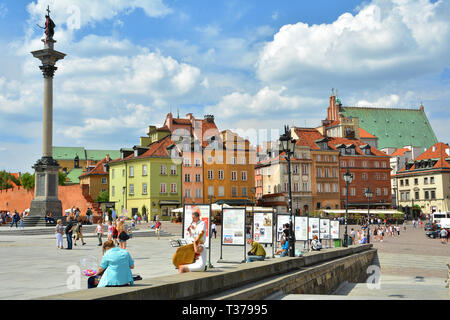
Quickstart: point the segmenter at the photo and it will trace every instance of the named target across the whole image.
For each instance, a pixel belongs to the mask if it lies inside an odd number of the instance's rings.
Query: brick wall
[[[88,206],[92,208],[93,204],[86,199],[89,194],[89,186],[76,184],[77,185],[62,186],[58,186],[58,197],[62,204],[63,210],[69,209],[73,206],[78,207],[81,211],[82,216],[86,213]],[[25,209],[30,208],[30,204],[34,197],[34,190],[28,191],[22,188],[13,188],[15,189],[4,190],[0,190],[0,211],[11,211],[16,210],[22,213]]]

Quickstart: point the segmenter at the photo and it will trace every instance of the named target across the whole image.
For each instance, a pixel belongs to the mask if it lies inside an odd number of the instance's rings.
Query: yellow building
[[[89,185],[89,194],[91,198],[95,201],[100,193],[105,192],[109,192],[109,175],[108,164],[111,160],[108,154],[105,158],[100,161],[93,167],[87,167],[87,171],[84,172],[79,178],[81,184]]]
[[[405,168],[400,169],[397,174],[393,176],[394,182],[398,187],[398,199],[399,205],[410,218],[417,218],[419,211],[410,209],[416,206],[420,206],[423,213],[427,214],[435,212],[446,212],[450,211],[450,145],[442,143],[437,143],[413,160],[407,163]]]

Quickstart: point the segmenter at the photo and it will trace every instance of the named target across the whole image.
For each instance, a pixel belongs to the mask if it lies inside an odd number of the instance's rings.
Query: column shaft
[[[52,121],[53,113],[53,78],[46,76],[44,79],[44,91],[43,102],[44,106],[43,111],[43,157],[52,157],[52,127],[53,119]]]

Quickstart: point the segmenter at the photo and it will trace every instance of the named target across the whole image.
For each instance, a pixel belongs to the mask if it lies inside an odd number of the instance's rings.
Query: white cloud
[[[50,5],[51,15],[56,25],[63,24],[70,25],[70,21],[74,19],[80,21],[80,27],[92,23],[99,21],[111,19],[115,17],[121,12],[132,11],[139,8],[143,10],[148,17],[163,17],[172,12],[172,10],[164,4],[162,0],[37,0],[37,2],[33,2],[28,5],[27,9],[33,20],[44,20],[43,16],[46,12],[47,6]],[[78,13],[80,13],[78,18]]]
[[[331,24],[309,25],[301,22],[283,26],[270,42],[266,44],[259,57],[256,70],[259,78],[267,83],[278,83],[315,84],[333,77],[339,77],[339,81],[359,84],[374,80],[398,78],[406,79],[427,72],[435,72],[450,64],[449,50],[450,46],[450,2],[441,0],[433,4],[426,0],[401,0],[395,1],[375,0],[362,8],[355,16],[346,12]]]

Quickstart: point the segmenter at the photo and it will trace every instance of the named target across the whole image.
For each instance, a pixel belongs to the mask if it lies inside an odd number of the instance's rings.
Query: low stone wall
[[[332,286],[338,285],[337,281],[352,281],[353,274],[359,276],[366,271],[366,264],[370,263],[376,251],[370,243],[366,245],[351,246],[347,248],[336,248],[308,254],[303,257],[289,257],[272,259],[259,262],[254,262],[240,265],[229,271],[216,269],[206,272],[195,272],[148,279],[136,282],[133,287],[107,288],[100,288],[76,291],[52,296],[39,298],[39,300],[157,300],[214,298],[212,296],[228,290],[232,290],[277,276],[289,276],[293,273],[303,271],[310,266],[311,272],[305,278],[296,282],[305,284],[288,288],[286,292],[292,292],[300,288],[306,293],[326,291],[326,286],[321,285],[332,277],[336,277]],[[261,299],[263,296],[248,295],[239,297],[239,299]],[[312,265],[329,262],[329,267],[318,266],[316,271]],[[263,293],[267,296],[279,289],[275,287]],[[289,286],[288,280],[284,285]],[[335,271],[325,271],[329,269]],[[344,272],[340,276],[339,272]]]

